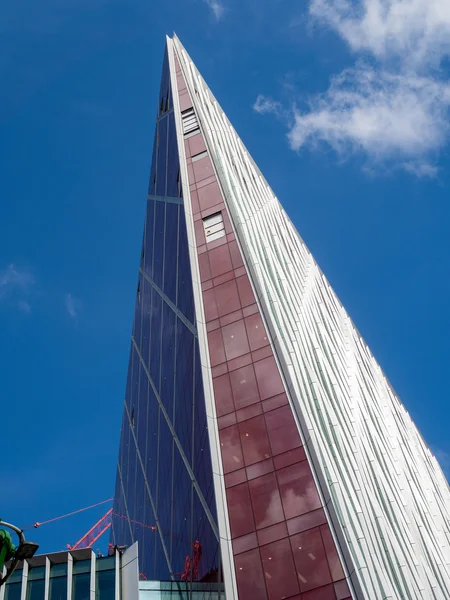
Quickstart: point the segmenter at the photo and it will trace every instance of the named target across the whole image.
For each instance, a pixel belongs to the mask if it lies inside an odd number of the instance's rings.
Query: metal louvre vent
[[[204,228],[205,232],[206,243],[210,242],[217,239],[225,236],[225,229],[222,212],[219,212],[215,214],[207,217],[203,219]]]
[[[184,135],[185,135],[199,129],[199,124],[195,113],[193,108],[190,108],[185,111],[182,114],[183,131]]]

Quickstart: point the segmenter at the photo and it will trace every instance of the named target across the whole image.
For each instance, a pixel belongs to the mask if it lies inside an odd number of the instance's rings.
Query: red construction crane
[[[184,570],[180,575],[180,581],[194,581],[198,578],[200,560],[202,556],[202,545],[197,539],[193,544],[192,561],[190,556],[186,556]]]
[[[74,550],[82,548],[91,548],[94,543],[111,527],[113,509],[111,508],[76,544],[72,546],[67,543],[67,548],[70,550]]]
[[[68,550],[73,550],[83,548],[90,548],[111,526],[113,516],[120,518],[126,518],[125,516],[114,513],[112,508],[105,514],[99,520],[77,543],[72,546],[68,544],[67,545]],[[100,502],[77,510],[42,522],[37,522],[32,527],[37,528],[41,526],[79,513],[112,501],[114,499],[112,498]],[[156,526],[151,525],[147,525],[138,521],[131,519],[131,522],[143,527],[156,531]]]

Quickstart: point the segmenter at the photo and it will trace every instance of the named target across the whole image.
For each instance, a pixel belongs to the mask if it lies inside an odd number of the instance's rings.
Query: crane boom
[[[67,546],[69,550],[73,550],[83,548],[91,548],[94,543],[98,540],[101,535],[110,528],[112,519],[112,515],[113,509],[111,508],[76,544],[72,546],[68,545]]]

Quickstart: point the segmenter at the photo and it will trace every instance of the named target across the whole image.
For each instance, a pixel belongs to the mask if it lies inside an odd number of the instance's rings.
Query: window
[[[214,214],[203,219],[203,223],[205,232],[206,243],[207,243],[225,236],[225,229],[222,212],[219,212]]]
[[[50,574],[49,600],[66,600],[67,596],[67,563],[63,563],[59,564],[55,564],[51,565]]]
[[[28,574],[27,583],[26,600],[44,600],[45,592],[45,567],[41,566],[30,569]]]
[[[195,112],[193,108],[189,108],[182,113],[183,131],[184,135],[191,133],[199,128],[199,124]]]

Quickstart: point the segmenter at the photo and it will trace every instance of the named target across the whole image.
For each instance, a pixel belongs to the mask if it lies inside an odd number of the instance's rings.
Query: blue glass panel
[[[168,152],[167,175],[167,196],[178,197],[179,171],[178,146],[176,133],[174,112],[171,112],[168,117],[169,124],[168,141]]]
[[[161,196],[166,196],[167,164],[167,154],[168,146],[167,148],[168,136],[168,117],[163,117],[158,124],[158,131],[157,135],[158,139],[158,155],[157,162],[156,185],[156,195]]]
[[[178,263],[178,300],[177,304],[181,312],[193,323],[195,323],[193,294],[192,285],[192,280],[189,257],[189,252],[184,211],[180,211],[179,224],[179,240]]]
[[[148,390],[149,384],[147,375],[143,367],[140,371],[139,394],[138,403],[135,415],[135,430],[138,446],[141,452],[145,449],[146,440],[147,424],[148,396]]]
[[[175,389],[176,389],[174,426],[188,461],[191,462],[192,444],[192,425],[193,403],[193,371],[194,337],[181,320],[177,318],[176,341],[176,374]]]
[[[41,579],[29,581],[27,585],[26,596],[26,600],[44,600],[45,594],[45,580]],[[10,599],[10,595],[8,592],[8,596]],[[10,583],[11,587],[15,584],[11,584]]]
[[[162,308],[163,300],[156,290],[152,289],[152,303],[151,326],[150,353],[150,375],[157,390],[159,391],[160,371],[161,349],[161,332]]]
[[[162,363],[161,376],[161,389],[160,396],[162,401],[171,420],[173,421],[173,406],[175,361],[175,332],[176,316],[172,309],[165,303],[163,303],[163,326],[164,334],[162,337],[162,353],[161,357]]]
[[[148,194],[156,194],[156,180],[157,158],[157,151],[158,135],[157,126],[155,126],[155,130],[153,146],[152,161],[149,181]]]
[[[141,322],[142,314],[141,305],[143,284],[142,279],[141,273],[139,276],[136,294],[135,315],[134,320],[133,335],[139,348],[140,346],[141,334],[142,320]]]
[[[151,305],[152,297],[151,293],[152,287],[150,283],[143,277],[143,289],[141,293],[142,328],[141,343],[140,351],[146,366],[149,367],[149,352],[151,324]]]
[[[174,303],[176,303],[177,281],[177,276],[178,228],[178,221],[179,205],[171,203],[166,203],[165,237],[164,268],[164,292],[170,299]]]
[[[156,501],[156,482],[157,474],[158,452],[158,440],[159,418],[159,407],[151,385],[149,388],[149,399],[147,419],[147,435],[146,458],[146,474],[152,496]]]
[[[148,199],[147,204],[144,250],[144,270],[151,279],[153,276],[153,250],[154,232],[155,210],[155,199]]]
[[[155,207],[155,235],[154,252],[153,275],[153,280],[160,289],[163,289],[163,271],[164,249],[165,218],[165,211],[166,203],[157,200]]]

